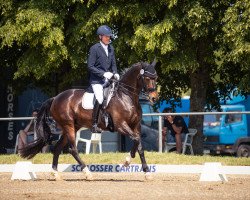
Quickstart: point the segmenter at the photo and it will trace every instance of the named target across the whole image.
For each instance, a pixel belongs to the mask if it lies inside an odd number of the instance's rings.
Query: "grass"
[[[196,164],[201,165],[207,162],[220,162],[224,165],[233,166],[250,166],[250,158],[238,158],[230,156],[200,156],[180,155],[173,153],[145,152],[145,156],[148,164],[181,164],[194,165]],[[114,153],[92,154],[82,154],[81,152],[80,156],[86,164],[120,164],[124,162],[127,153]],[[31,158],[32,163],[37,164],[48,164],[52,163],[52,156],[51,152],[46,154],[37,154],[32,160]],[[25,161],[21,157],[15,154],[8,155],[0,155],[0,164],[14,164],[18,161]],[[69,154],[62,154],[59,158],[59,163],[70,164],[75,164],[76,162],[73,157]],[[140,159],[137,153],[135,159],[132,159],[132,163],[137,164],[141,164]]]

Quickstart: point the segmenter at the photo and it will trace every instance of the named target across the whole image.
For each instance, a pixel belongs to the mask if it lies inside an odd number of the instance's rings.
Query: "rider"
[[[114,49],[110,42],[112,36],[112,32],[111,28],[106,25],[103,25],[98,28],[97,33],[100,41],[92,46],[90,49],[88,59],[88,68],[90,76],[89,81],[92,87],[96,100],[93,111],[92,120],[93,118],[92,132],[101,132],[102,130],[97,127],[99,113],[103,102],[103,86],[107,81],[113,77],[117,80],[121,79],[117,71],[117,67],[116,65]]]

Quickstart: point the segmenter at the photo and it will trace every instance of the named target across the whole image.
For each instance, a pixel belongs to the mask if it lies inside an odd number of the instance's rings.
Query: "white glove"
[[[114,76],[114,77],[118,82],[120,79],[120,78],[119,74],[116,73]]]
[[[112,78],[113,74],[114,73],[109,72],[105,72],[103,75],[105,78],[110,79]]]

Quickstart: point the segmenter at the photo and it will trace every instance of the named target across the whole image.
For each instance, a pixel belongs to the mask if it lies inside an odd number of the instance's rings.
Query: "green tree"
[[[249,32],[249,11],[250,1],[195,1],[152,1],[149,3],[139,1],[143,3],[141,10],[147,9],[143,17],[135,26],[135,33],[131,41],[132,46],[141,57],[147,53],[148,58],[155,54],[161,63],[159,82],[161,86],[161,98],[168,100],[173,97],[180,99],[181,94],[191,88],[191,95],[190,99],[191,103],[190,111],[193,112],[203,111],[206,104],[210,104],[219,109],[219,99],[228,97],[233,88],[237,86],[241,89],[243,94],[250,91],[249,85],[250,81],[249,76]],[[203,149],[202,145],[203,137],[202,133],[203,127],[203,116],[195,116],[190,118],[190,127],[196,127],[198,130],[198,134],[195,139],[195,152],[201,155]],[[215,93],[218,89],[221,93]]]
[[[76,50],[80,45],[72,47],[70,41],[74,36],[73,29],[71,26],[74,22],[72,9],[74,9],[74,3],[62,1],[15,1],[10,0],[1,2],[1,23],[0,34],[2,51],[19,54],[12,60],[9,59],[10,54],[5,53],[5,57],[2,57],[2,61],[5,61],[4,65],[11,66],[7,62],[11,62],[14,69],[16,68],[13,78],[16,83],[16,88],[24,88],[27,84],[29,82],[41,87],[48,93],[56,95],[55,94],[69,87],[72,81],[79,79],[82,77],[86,77],[86,72],[80,68],[83,67],[86,52],[82,55],[81,48]]]
[[[168,100],[173,97],[178,101],[182,93],[191,88],[191,111],[203,111],[206,104],[211,104],[218,108],[218,98],[226,97],[236,85],[245,92],[249,92],[249,72],[249,39],[250,35],[249,24],[249,10],[250,4],[249,0],[229,1],[225,0],[217,1],[193,0],[189,1],[167,0],[153,0],[149,1],[143,0],[87,0],[75,0],[63,1],[45,0],[41,1],[29,0],[18,1],[10,0],[1,1],[0,5],[1,13],[1,25],[0,29],[1,51],[16,52],[16,57],[12,61],[17,65],[12,65],[15,72],[14,76],[15,80],[28,80],[33,77],[36,83],[47,86],[54,85],[58,87],[57,92],[66,88],[73,80],[78,79],[87,75],[86,61],[89,47],[96,41],[96,29],[102,24],[107,24],[114,30],[115,36],[113,43],[115,47],[118,66],[124,68],[135,62],[142,60],[152,61],[155,56],[161,65],[157,70],[159,74],[159,83],[161,87],[160,98]],[[203,116],[196,116],[190,118],[190,127],[195,127],[199,130],[195,140],[195,153],[202,154],[202,144]],[[213,92],[220,90],[220,96]]]
[[[206,104],[211,104],[218,109],[220,98],[226,98],[235,86],[240,87],[245,92],[249,92],[249,37],[249,1],[210,1],[200,0],[186,1],[168,0],[152,1],[114,1],[110,4],[106,1],[89,1],[89,7],[95,6],[96,10],[87,21],[84,29],[86,34],[97,23],[107,23],[111,24],[116,28],[117,38],[114,42],[118,51],[119,57],[127,58],[129,64],[137,59],[146,59],[151,60],[156,56],[161,65],[161,69],[158,69],[159,77],[159,82],[161,86],[161,98],[167,100],[173,97],[176,99],[180,98],[182,93],[191,88],[191,105],[190,110],[194,112],[203,111]],[[202,154],[203,144],[203,116],[195,116],[190,118],[190,127],[196,127],[198,130],[198,134],[195,139],[195,153]],[[220,93],[215,93],[218,89]],[[241,46],[238,46],[239,41]]]

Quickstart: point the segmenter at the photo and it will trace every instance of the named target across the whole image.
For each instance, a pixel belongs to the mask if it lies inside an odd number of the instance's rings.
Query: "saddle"
[[[104,85],[104,91],[103,89],[104,95],[104,99],[101,110],[100,114],[104,119],[106,128],[107,127],[112,133],[114,130],[114,126],[112,118],[110,114],[105,111],[112,97],[113,97],[117,87],[116,86],[116,82],[112,82],[107,85]],[[84,94],[82,100],[82,107],[85,109],[93,109],[96,100],[91,86],[90,90],[87,90]]]
[[[102,107],[102,109],[106,109],[111,99],[114,95],[114,93],[116,89],[116,82],[112,82],[105,85],[104,86],[103,93],[104,99]],[[83,95],[82,100],[82,107],[85,109],[93,109],[96,99],[91,86],[90,86]]]

